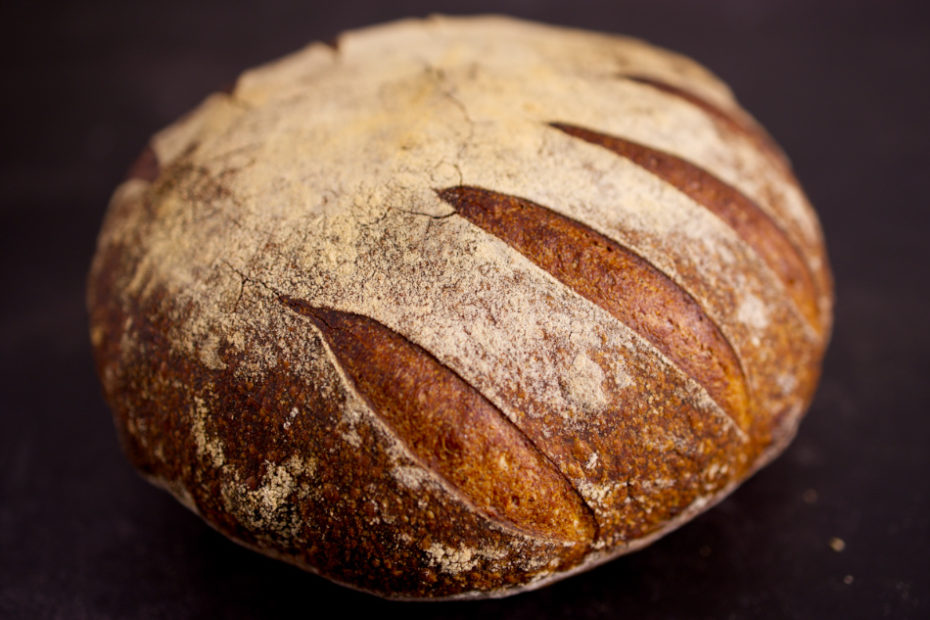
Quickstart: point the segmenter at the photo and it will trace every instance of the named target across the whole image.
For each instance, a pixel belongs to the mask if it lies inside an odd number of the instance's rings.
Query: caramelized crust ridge
[[[775,222],[750,199],[739,191],[698,166],[671,154],[634,142],[565,123],[551,123],[552,127],[572,136],[612,151],[661,178],[726,222],[759,256],[781,281],[805,319],[818,331],[823,330],[816,301],[818,297],[812,275],[797,249]]]
[[[514,424],[475,389],[425,350],[380,323],[364,316],[313,306],[299,299],[284,296],[279,300],[292,310],[308,318],[320,331],[342,368],[374,410],[404,441],[409,448],[424,464],[450,483],[480,510],[490,517],[535,535],[575,543],[583,543],[595,539],[596,525],[590,510],[564,477]]]
[[[721,332],[690,295],[664,274],[638,255],[584,225],[528,200],[476,187],[459,186],[440,190],[439,196],[455,208],[460,215],[486,231],[498,237],[580,295],[604,309],[653,345],[706,389],[711,398],[745,431],[750,425],[748,394],[745,378],[736,354]]]
[[[768,154],[771,159],[788,174],[790,170],[790,163],[784,153],[768,133],[748,116],[738,116],[733,112],[725,109],[692,92],[667,82],[643,75],[622,75],[625,79],[652,87],[658,90],[681,99],[699,108],[714,120],[730,130],[741,134],[747,138],[758,148]]]

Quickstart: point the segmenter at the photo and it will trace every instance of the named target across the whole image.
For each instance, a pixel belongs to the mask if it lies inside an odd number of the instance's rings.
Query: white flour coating
[[[608,401],[603,389],[605,378],[603,368],[583,353],[579,353],[574,359],[563,382],[567,400],[576,407],[572,412],[576,415],[589,412],[595,412],[606,406]]]
[[[726,465],[721,465],[715,462],[708,468],[707,475],[707,479],[715,479],[718,475],[726,473],[727,469]]]
[[[297,407],[293,407],[290,411],[286,420],[281,424],[285,430],[289,429],[295,419],[299,413],[299,409]]]
[[[787,394],[793,392],[797,388],[798,382],[796,377],[789,373],[784,373],[778,377],[777,382],[782,391]]]
[[[475,567],[482,560],[499,560],[507,555],[506,550],[490,547],[475,548],[463,546],[454,548],[437,543],[433,543],[424,550],[431,564],[437,567],[440,571],[455,574],[468,571]]]
[[[740,303],[736,315],[737,320],[750,326],[760,330],[766,327],[769,323],[769,313],[763,301],[757,297],[748,294]]]
[[[402,488],[458,497],[457,492],[415,458],[358,394],[309,321],[282,305],[280,295],[372,318],[424,348],[479,391],[532,439],[572,483],[599,520],[630,501],[631,484],[640,494],[668,488],[668,477],[592,482],[615,461],[616,447],[596,438],[569,456],[545,453],[563,434],[613,426],[621,414],[614,405],[630,395],[647,401],[644,419],[666,415],[666,402],[685,402],[746,445],[749,438],[703,388],[639,335],[501,241],[457,215],[435,192],[464,183],[528,198],[590,227],[644,257],[694,297],[738,353],[754,397],[754,415],[764,417],[786,408],[799,416],[796,369],[823,337],[806,323],[778,278],[727,225],[679,191],[625,159],[549,127],[557,120],[620,136],[687,158],[754,198],[803,249],[820,243],[816,219],[804,200],[747,140],[722,137],[710,116],[685,101],[618,77],[625,71],[683,85],[724,109],[736,109],[728,89],[691,61],[632,40],[559,29],[560,46],[550,45],[554,29],[510,20],[437,18],[346,34],[335,49],[319,44],[241,76],[232,96],[215,95],[152,141],[163,173],[153,186],[131,179],[117,190],[115,207],[143,204],[158,216],[146,232],[138,269],[127,293],[144,300],[158,291],[189,312],[172,317],[171,345],[213,370],[225,369],[224,350],[239,356],[238,375],[259,381],[280,363],[281,352],[306,351],[288,371],[313,380],[321,394],[347,395],[335,436],[361,450],[360,423],[369,426],[391,458],[390,477]],[[235,474],[222,485],[227,508],[255,527],[271,522],[292,493],[311,493],[294,482],[305,460],[269,463],[254,490]],[[458,574],[506,552],[434,543],[423,551],[439,571]],[[647,449],[709,454],[713,446],[688,446],[685,434],[647,423],[637,441]],[[207,439],[201,401],[193,417],[196,452],[223,467],[223,446]],[[668,394],[640,394],[646,372],[669,377]],[[112,227],[104,241],[133,244],[132,208],[124,227]],[[726,463],[714,461],[701,475],[706,484],[728,472]],[[785,330],[793,337],[779,357],[771,352]],[[302,413],[294,408],[282,423],[286,432]],[[391,524],[402,516],[385,509],[377,518]],[[688,510],[700,510],[700,497]]]
[[[295,476],[303,471],[306,466],[303,460],[293,455],[286,463],[276,464],[266,460],[262,467],[263,472],[257,486],[253,488],[242,479],[238,470],[231,468],[226,472],[227,476],[222,479],[220,491],[224,505],[229,514],[235,515],[239,521],[261,536],[265,533],[274,532],[291,536],[297,536],[300,529],[299,523],[287,508],[294,497],[308,494],[309,489],[302,489],[295,480]]]
[[[679,484],[679,481],[668,478],[655,478],[657,479],[643,480],[630,480],[628,485],[637,486],[642,489],[647,490],[654,488],[669,488]],[[713,468],[719,467],[715,462],[708,470],[707,475],[710,476],[717,471]]]
[[[706,291],[729,279],[732,255],[752,256],[720,221],[629,162],[548,128],[547,121],[562,119],[622,134],[607,118],[625,118],[636,138],[650,145],[672,131],[679,143],[704,143],[712,123],[690,107],[626,83],[591,83],[589,71],[554,60],[543,44],[546,31],[535,26],[517,27],[518,38],[486,39],[477,58],[464,44],[480,35],[468,23],[441,43],[433,29],[452,32],[443,19],[422,25],[410,23],[374,37],[344,36],[338,56],[320,45],[240,79],[234,98],[211,97],[181,124],[160,134],[153,144],[165,167],[182,152],[208,177],[222,180],[225,192],[200,206],[195,199],[208,185],[162,195],[157,207],[165,225],[155,232],[135,286],[164,284],[178,297],[195,299],[206,308],[178,333],[209,367],[218,367],[212,333],[235,333],[242,318],[230,313],[246,279],[310,301],[371,316],[425,346],[458,370],[464,360],[470,375],[488,377],[496,358],[524,367],[521,377],[564,411],[557,377],[538,366],[534,374],[509,350],[513,341],[538,346],[538,334],[565,334],[549,308],[533,313],[532,304],[559,284],[528,281],[525,294],[507,275],[528,269],[508,248],[459,218],[436,219],[452,212],[433,190],[458,183],[474,184],[536,199],[614,237],[633,230],[643,242],[630,244],[673,276],[677,265],[667,259],[669,235],[690,240],[674,251],[707,280]],[[645,55],[655,64],[664,54],[635,43],[619,45],[608,37],[579,38],[571,43],[589,50],[578,57]],[[765,338],[743,332],[725,313],[725,306],[689,282],[686,286],[742,349]],[[763,267],[753,272],[765,277],[747,291],[780,291],[780,286]],[[203,270],[228,265],[225,278],[204,279]],[[192,218],[225,216],[214,225],[189,226]],[[675,131],[682,119],[706,130]],[[512,53],[517,42],[528,43],[533,52]],[[719,92],[695,70],[699,87]],[[274,366],[274,355],[266,355],[255,368]],[[291,255],[268,254],[267,247],[288,248]],[[791,304],[768,293],[765,300],[775,305]],[[484,299],[484,311],[469,302],[476,294]],[[402,49],[387,43],[396,36],[406,39]],[[644,348],[634,337],[627,347]],[[418,325],[434,333],[415,334]],[[318,282],[336,280],[325,290]],[[572,360],[582,351],[566,351]]]
[[[419,489],[426,481],[430,479],[430,474],[428,470],[419,466],[395,466],[391,472],[394,478],[403,486],[413,489]]]
[[[269,472],[263,481],[262,485],[257,489],[256,494],[260,501],[265,513],[270,514],[277,510],[287,499],[290,494],[296,490],[294,479],[284,465],[273,465],[267,462]]]
[[[590,469],[594,468],[597,464],[598,460],[598,456],[596,453],[592,453],[588,459],[585,464],[585,469]]]
[[[594,508],[604,510],[612,509],[616,504],[615,495],[619,492],[625,489],[627,485],[627,481],[612,481],[604,483],[597,483],[584,480],[576,482],[579,491],[590,505]]]
[[[225,365],[220,356],[219,350],[220,344],[220,336],[215,333],[210,333],[205,335],[204,339],[199,344],[200,358],[207,367],[214,370],[223,370]]]
[[[225,462],[224,448],[221,440],[207,433],[206,428],[206,422],[211,415],[204,400],[198,396],[193,396],[194,410],[191,415],[192,425],[192,432],[198,456],[209,458],[214,467],[222,467]]]

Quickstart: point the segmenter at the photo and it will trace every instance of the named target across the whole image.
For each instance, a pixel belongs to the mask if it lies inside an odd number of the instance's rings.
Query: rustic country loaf
[[[633,40],[493,17],[410,20],[350,33],[242,75],[231,92],[212,95],[191,113],[156,136],[110,204],[89,279],[91,331],[99,373],[127,455],[141,471],[233,540],[353,587],[396,598],[498,596],[534,588],[643,546],[715,503],[787,445],[812,397],[831,324],[831,281],[818,222],[782,154],[716,78],[689,60]]]

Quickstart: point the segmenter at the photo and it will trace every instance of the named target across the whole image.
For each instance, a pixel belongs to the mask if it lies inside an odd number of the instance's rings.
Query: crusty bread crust
[[[407,20],[342,35],[337,46],[318,44],[242,76],[231,92],[214,94],[187,116],[157,135],[112,199],[89,277],[88,303],[98,370],[127,455],[139,469],[229,538],[352,587],[401,600],[500,596],[531,589],[639,548],[718,501],[787,445],[812,397],[831,326],[832,288],[819,225],[783,155],[719,81],[691,61],[634,40],[494,17]]]

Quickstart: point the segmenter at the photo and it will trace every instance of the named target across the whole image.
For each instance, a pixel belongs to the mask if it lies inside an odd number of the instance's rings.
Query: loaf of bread
[[[154,138],[111,201],[90,273],[88,300],[97,367],[126,454],[139,470],[231,539],[346,585],[388,597],[407,599],[501,596],[532,589],[642,547],[716,503],[787,445],[811,399],[831,326],[831,282],[820,227],[782,152],[713,75],[686,58],[629,39],[492,17],[410,20],[353,32],[243,74],[229,93],[217,93]]]

